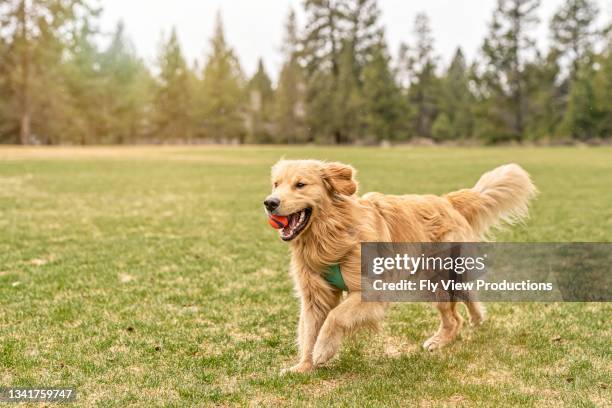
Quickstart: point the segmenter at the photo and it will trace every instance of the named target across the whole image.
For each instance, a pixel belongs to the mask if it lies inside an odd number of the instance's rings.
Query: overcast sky
[[[279,52],[286,17],[291,7],[297,11],[299,23],[304,23],[301,0],[99,0],[103,8],[102,25],[103,30],[112,30],[119,18],[125,22],[127,33],[135,45],[139,53],[149,63],[153,63],[159,45],[161,33],[167,34],[172,27],[176,27],[183,51],[190,64],[196,59],[202,60],[209,50],[209,39],[213,29],[216,11],[221,9],[227,41],[235,49],[246,74],[251,75],[255,70],[258,58],[263,57],[268,73],[275,79],[282,60]],[[487,32],[487,25],[497,1],[490,0],[380,0],[379,5],[382,11],[382,18],[391,52],[395,56],[402,40],[410,43],[414,18],[418,12],[426,12],[431,20],[436,49],[446,63],[450,60],[457,46],[461,46],[470,60],[478,56],[478,51]],[[548,42],[548,21],[554,12],[565,0],[543,0],[539,13],[541,20],[536,34],[540,47],[546,47]],[[600,23],[612,20],[612,0],[598,0],[601,10]]]

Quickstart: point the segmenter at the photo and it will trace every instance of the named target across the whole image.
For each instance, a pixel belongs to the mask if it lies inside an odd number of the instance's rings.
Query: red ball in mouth
[[[289,223],[288,217],[284,216],[275,215],[271,215],[268,217],[268,221],[271,226],[276,229],[281,229],[286,227]]]

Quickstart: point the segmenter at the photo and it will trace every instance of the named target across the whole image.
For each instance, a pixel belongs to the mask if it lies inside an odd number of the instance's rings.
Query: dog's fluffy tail
[[[499,167],[483,175],[473,188],[457,191],[445,195],[455,209],[463,215],[472,227],[480,239],[487,239],[490,229],[500,227],[503,223],[513,224],[527,218],[529,201],[537,194],[537,190],[528,173],[517,164],[508,164]]]

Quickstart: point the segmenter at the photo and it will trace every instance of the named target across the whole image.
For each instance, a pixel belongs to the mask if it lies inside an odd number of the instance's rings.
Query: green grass
[[[265,221],[260,202],[269,190],[269,168],[280,156],[348,161],[359,170],[360,190],[393,193],[441,193],[472,185],[484,171],[506,162],[518,162],[531,173],[541,192],[528,223],[499,235],[497,241],[612,241],[612,148],[485,148],[463,149],[441,148],[208,148],[175,147],[171,148],[0,149],[0,385],[77,386],[79,406],[127,406],[277,405],[442,406],[605,406],[612,400],[610,304],[488,304],[489,319],[480,330],[464,330],[461,340],[433,355],[420,350],[420,344],[437,326],[436,312],[425,304],[397,304],[391,309],[380,334],[361,334],[345,343],[338,358],[315,374],[278,376],[279,370],[297,361],[294,340],[298,309],[288,274],[288,250]]]

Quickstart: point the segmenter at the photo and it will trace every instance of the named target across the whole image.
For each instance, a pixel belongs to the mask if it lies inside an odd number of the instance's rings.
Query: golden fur
[[[389,195],[378,193],[369,193],[359,197],[357,191],[356,171],[353,167],[341,163],[312,160],[280,160],[272,169],[273,192],[270,196],[281,200],[275,214],[286,215],[308,208],[313,209],[310,221],[303,231],[291,242],[291,272],[301,303],[301,309],[298,328],[299,363],[288,370],[294,372],[305,372],[325,363],[335,355],[338,350],[343,336],[362,326],[375,326],[383,317],[386,304],[360,301],[360,243],[365,241],[392,242],[470,242],[486,239],[491,229],[503,223],[512,223],[526,217],[529,201],[537,192],[527,173],[515,163],[501,166],[483,175],[474,187],[439,196],[431,195]],[[452,341],[463,322],[455,303],[436,303],[441,319],[440,328],[423,345],[428,351],[440,348]],[[331,264],[340,264],[342,276],[349,289],[348,295],[343,298],[341,291],[329,284],[322,275]],[[466,302],[471,324],[478,325],[484,320],[484,308],[477,302]],[[301,188],[297,188],[296,183],[306,184]]]

